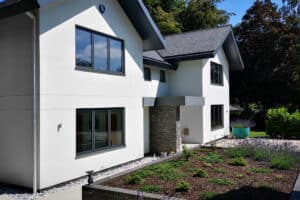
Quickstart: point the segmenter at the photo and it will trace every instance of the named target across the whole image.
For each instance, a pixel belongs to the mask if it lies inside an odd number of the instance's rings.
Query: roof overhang
[[[166,97],[144,97],[143,100],[143,106],[146,107],[165,106],[202,106],[205,104],[205,100],[203,97],[193,96],[168,96]]]
[[[0,3],[0,19],[16,15],[23,13],[27,11],[33,10],[39,7],[39,4],[34,0],[7,0],[5,1]]]
[[[143,48],[144,46],[144,51],[161,49],[165,48],[166,43],[162,35],[157,26],[153,20],[149,12],[145,6],[142,0],[117,0],[138,32],[142,38],[144,43]],[[15,15],[41,7],[42,7],[59,0],[6,0],[0,4],[0,19],[3,18]]]
[[[160,61],[155,59],[149,58],[144,56],[143,59],[144,64],[147,65],[148,65],[164,69],[171,70],[175,70],[177,69],[177,65],[173,65],[169,63]]]
[[[149,12],[145,6],[142,0],[118,0],[123,9],[125,10],[127,15],[136,28],[139,33],[143,39],[144,41],[144,51],[162,49],[166,47],[166,43],[164,39],[157,26],[153,20]]]

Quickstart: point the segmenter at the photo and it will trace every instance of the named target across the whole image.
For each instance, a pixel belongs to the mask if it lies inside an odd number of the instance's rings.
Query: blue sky
[[[230,20],[230,24],[234,25],[233,26],[239,23],[244,15],[246,13],[247,9],[251,7],[255,1],[256,0],[224,0],[218,7],[221,9],[227,10],[228,12],[232,12],[236,14],[236,16],[232,16]],[[281,6],[282,4],[282,0],[272,0],[272,2],[276,3],[276,4]]]

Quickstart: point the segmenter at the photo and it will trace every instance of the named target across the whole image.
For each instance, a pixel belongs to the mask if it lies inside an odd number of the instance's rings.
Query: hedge
[[[297,139],[300,139],[300,113],[297,111],[293,113],[289,113],[287,109],[282,107],[283,108],[269,109],[267,113],[266,126],[266,131],[269,136],[273,138]]]

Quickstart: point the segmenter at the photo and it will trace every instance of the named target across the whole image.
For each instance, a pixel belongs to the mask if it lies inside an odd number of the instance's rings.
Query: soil
[[[162,190],[160,194],[190,200],[198,200],[201,193],[206,192],[211,192],[218,193],[214,200],[224,199],[237,200],[284,200],[289,198],[298,174],[298,167],[290,170],[280,170],[272,169],[272,171],[268,173],[258,173],[250,172],[250,168],[269,168],[269,164],[266,162],[253,160],[249,158],[246,158],[248,164],[245,166],[233,166],[229,164],[230,158],[226,157],[223,149],[212,149],[208,148],[206,149],[196,150],[194,155],[186,165],[176,168],[180,172],[187,175],[179,180],[162,180],[156,176],[151,176],[145,179],[143,183],[138,185],[131,185],[126,182],[126,177],[130,176],[131,174],[113,179],[101,185],[128,189],[133,190],[138,190],[146,185],[152,185],[161,186]],[[212,163],[212,167],[207,167],[203,161],[199,159],[210,152],[214,152],[223,155],[223,162],[219,163]],[[192,188],[187,192],[176,192],[176,185],[181,179],[191,184]],[[226,186],[216,185],[209,180],[213,178],[231,179],[235,184]],[[190,170],[191,168],[202,169],[208,173],[208,178],[193,177],[194,173]],[[225,169],[226,173],[216,173],[215,169],[220,168]]]

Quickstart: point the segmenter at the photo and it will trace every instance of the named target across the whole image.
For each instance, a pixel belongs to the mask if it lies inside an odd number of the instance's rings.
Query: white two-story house
[[[0,182],[40,190],[84,176],[87,170],[99,171],[142,158],[147,153],[173,152],[180,151],[181,144],[201,144],[224,137],[229,134],[229,70],[243,70],[243,63],[236,44],[231,26],[172,35],[163,37],[153,21],[142,0],[5,0],[0,3]]]

